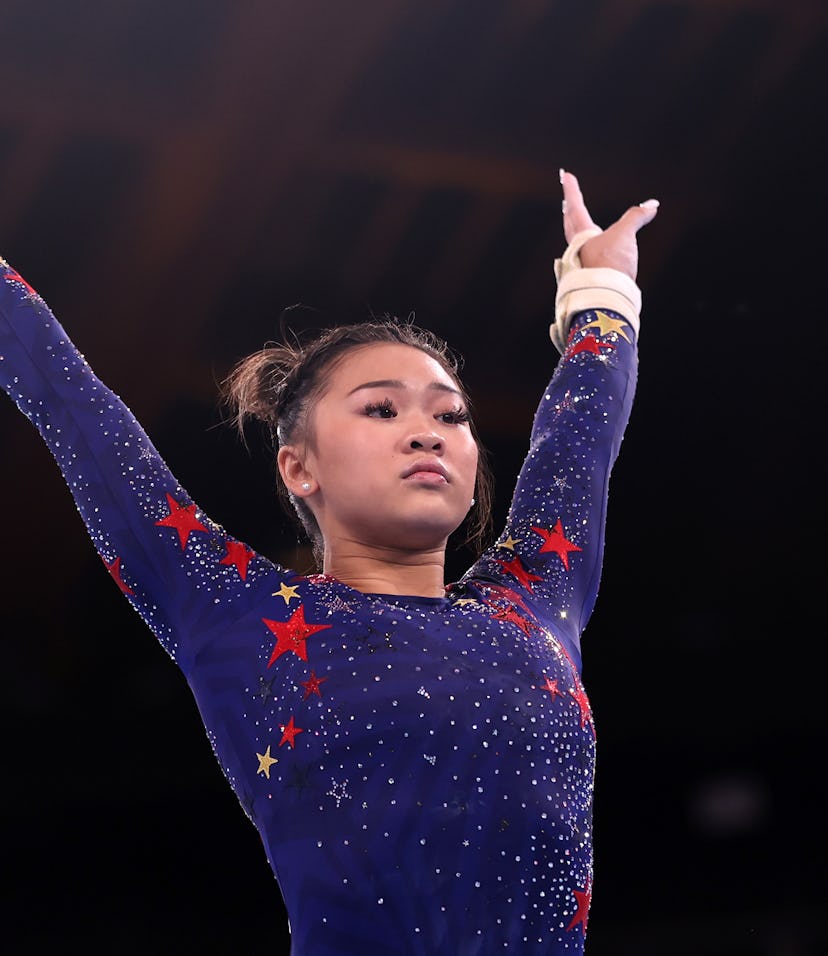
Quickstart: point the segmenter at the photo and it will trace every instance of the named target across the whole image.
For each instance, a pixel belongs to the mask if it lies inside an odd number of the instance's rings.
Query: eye
[[[459,407],[458,408],[442,413],[436,416],[446,424],[463,424],[470,421],[470,417],[467,411]]]
[[[370,417],[389,419],[396,417],[396,412],[390,399],[385,398],[382,402],[367,403],[364,407],[364,414]]]

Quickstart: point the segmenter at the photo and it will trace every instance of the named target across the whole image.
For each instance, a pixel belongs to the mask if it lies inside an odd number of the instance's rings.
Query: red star
[[[578,705],[580,710],[580,726],[583,728],[586,723],[592,719],[591,707],[588,698],[584,689],[580,682],[577,682],[576,689],[570,689],[569,693]]]
[[[251,558],[254,556],[254,552],[242,543],[235,541],[228,541],[226,544],[227,552],[225,556],[221,559],[220,563],[226,565],[235,565],[242,580],[246,580],[247,569]]]
[[[519,594],[512,589],[501,585],[491,583],[487,581],[483,583],[483,587],[489,592],[492,592],[499,597],[509,602],[517,605],[530,614],[532,613]]]
[[[291,748],[295,748],[295,737],[304,730],[295,726],[294,721],[294,716],[292,715],[289,720],[288,724],[282,726],[283,734],[279,744],[280,748],[286,741],[290,744]]]
[[[532,582],[542,580],[541,576],[535,575],[528,571],[523,565],[519,556],[515,555],[513,559],[507,561],[503,559],[496,559],[496,561],[502,568],[513,576],[532,594]]]
[[[111,563],[107,562],[105,558],[102,559],[108,571],[115,581],[122,592],[133,596],[135,593],[122,579],[120,566],[121,564],[121,559],[119,555]]]
[[[570,349],[569,356],[571,357],[581,352],[587,352],[598,355],[601,354],[601,348],[610,350],[614,350],[616,346],[611,343],[599,342],[592,334],[588,334]]]
[[[332,575],[317,573],[299,577],[298,580],[306,580],[315,585],[321,585],[327,583],[335,582],[336,578]]]
[[[492,615],[493,619],[515,624],[528,636],[533,623],[519,614],[514,608],[499,609]]]
[[[557,696],[564,696],[562,691],[558,689],[558,680],[552,680],[547,676],[545,674],[545,683],[542,688],[550,693],[550,697],[553,699]]]
[[[304,699],[306,700],[312,693],[314,693],[321,698],[322,696],[320,691],[321,683],[327,680],[327,677],[317,677],[312,669],[310,678],[306,681],[300,681],[300,683],[305,689]]]
[[[4,276],[5,280],[19,283],[26,289],[28,293],[34,296],[38,295],[37,291],[13,268],[9,267],[9,271]]]
[[[171,513],[166,517],[154,523],[158,526],[173,527],[178,531],[182,552],[186,547],[189,535],[192,531],[200,531],[209,533],[207,528],[195,517],[196,504],[181,505],[167,492],[166,497]]]
[[[544,544],[539,548],[539,553],[552,551],[558,554],[567,570],[569,570],[569,560],[568,553],[574,551],[581,551],[582,549],[566,539],[563,532],[562,522],[559,518],[551,531],[532,526],[532,530],[541,535],[544,539]]]
[[[303,660],[307,662],[307,652],[305,642],[307,637],[333,625],[320,625],[306,623],[304,616],[304,605],[299,605],[287,622],[279,622],[263,618],[262,620],[277,638],[268,663],[268,668],[283,654],[291,651]]]
[[[576,889],[572,891],[577,903],[577,908],[575,914],[567,928],[568,932],[580,924],[584,935],[586,934],[590,904],[591,904],[591,884],[588,879],[585,889],[582,891]]]

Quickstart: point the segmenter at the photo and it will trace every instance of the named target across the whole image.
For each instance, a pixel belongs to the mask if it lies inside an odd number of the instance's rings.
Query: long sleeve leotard
[[[592,890],[592,802],[595,743],[594,722],[581,679],[580,640],[599,585],[609,476],[630,411],[637,369],[635,332],[621,316],[604,310],[577,314],[566,348],[542,397],[503,533],[462,578],[437,598],[361,593],[326,575],[301,576],[264,558],[208,518],[182,489],[124,403],[96,377],[37,292],[0,259],[0,383],[40,432],[57,461],[91,537],[114,581],[186,676],[220,767],[260,835],[288,912],[293,956],[344,956],[391,953],[407,956],[474,956],[504,952],[530,956],[582,953]]]

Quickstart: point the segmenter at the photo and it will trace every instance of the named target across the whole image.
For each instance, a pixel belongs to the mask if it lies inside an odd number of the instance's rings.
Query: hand
[[[655,199],[631,207],[615,222],[600,234],[590,239],[581,247],[579,257],[584,268],[610,268],[620,271],[635,280],[637,276],[638,260],[637,231],[654,219],[659,205]],[[573,174],[562,170],[561,177],[564,198],[563,209],[563,223],[567,244],[577,234],[588,228],[597,228],[588,211],[577,179]]]

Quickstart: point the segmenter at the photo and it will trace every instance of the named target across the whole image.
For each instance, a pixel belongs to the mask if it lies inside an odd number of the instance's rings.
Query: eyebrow
[[[370,381],[357,386],[348,393],[349,396],[362,389],[367,389],[380,387],[405,389],[408,387],[401,380],[391,379],[384,379],[382,380]],[[428,388],[434,390],[448,392],[456,395],[461,396],[461,392],[457,389],[453,387],[440,382],[435,381],[428,384]]]

